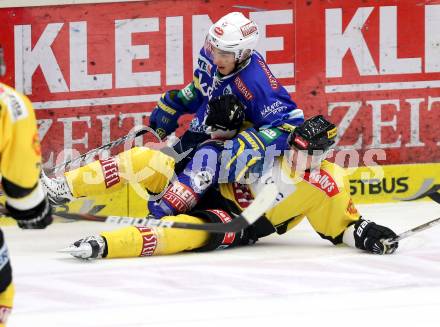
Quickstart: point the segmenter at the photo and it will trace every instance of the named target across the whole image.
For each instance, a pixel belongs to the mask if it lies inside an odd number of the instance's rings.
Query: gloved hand
[[[391,238],[395,237],[396,235],[392,230],[384,226],[379,225],[373,222],[367,220],[361,219],[354,224],[354,230],[355,246],[360,249],[376,254],[390,254],[394,252],[398,247],[398,242],[391,244],[385,244],[381,241]]]
[[[226,95],[222,95],[211,99],[208,104],[207,116],[206,117],[205,124],[215,129],[228,130],[239,130],[243,123],[245,116],[244,112],[245,108],[236,95],[232,94],[228,94]]]
[[[149,122],[149,126],[158,133],[159,137],[163,139],[167,136],[172,133],[177,129],[178,125],[178,121],[179,117],[183,114],[185,109],[182,105],[177,102],[177,98],[178,90],[170,90],[162,95],[153,111],[152,111]]]
[[[46,196],[43,201],[39,204],[33,208],[26,210],[19,210],[13,207],[6,202],[5,206],[9,213],[11,217],[17,220],[18,226],[23,229],[43,229],[52,223],[53,220],[52,215],[52,209]]]

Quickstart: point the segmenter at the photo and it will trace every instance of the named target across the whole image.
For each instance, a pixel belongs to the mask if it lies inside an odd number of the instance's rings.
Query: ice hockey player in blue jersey
[[[279,127],[262,128],[258,131],[252,127],[240,131],[244,117],[244,106],[234,94],[228,94],[213,98],[209,101],[205,123],[208,127],[206,132],[210,134],[211,139],[203,142],[196,147],[196,151],[183,170],[177,174],[176,178],[159,197],[152,197],[148,202],[149,213],[158,218],[169,215],[174,215],[192,210],[211,186],[220,183],[229,183],[238,182],[242,184],[249,184],[258,180],[263,173],[272,169],[276,158],[289,149],[288,140],[290,134],[285,132]],[[183,197],[182,192],[189,195]]]
[[[210,138],[206,131],[207,127],[205,123],[207,104],[211,98],[226,94],[235,94],[245,106],[245,120],[253,124],[254,128],[286,127],[289,133],[289,126],[299,126],[304,120],[303,112],[299,109],[286,90],[273,75],[263,57],[255,50],[259,35],[258,26],[252,21],[239,12],[233,12],[224,16],[210,27],[204,46],[200,51],[198,59],[198,66],[194,72],[194,80],[181,90],[171,90],[164,93],[152,113],[150,120],[150,126],[163,138],[176,131],[178,118],[184,114],[195,114],[189,128],[173,149],[178,153],[182,153],[189,149],[195,149],[196,145]],[[178,164],[183,168],[187,162],[183,160]],[[177,171],[181,170],[176,166]]]

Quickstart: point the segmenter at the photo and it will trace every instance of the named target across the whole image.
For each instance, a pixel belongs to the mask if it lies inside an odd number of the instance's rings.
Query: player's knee
[[[173,158],[157,150],[151,149],[144,147],[136,147],[128,151],[122,153],[118,155],[118,160],[120,163],[121,168],[121,173],[128,181],[140,183],[152,193],[160,193],[168,184],[174,173],[174,167],[175,163]]]
[[[212,251],[212,250],[221,249],[232,247],[242,244],[244,238],[246,233],[239,232],[235,233],[231,232],[223,234],[211,233],[209,238],[206,244],[195,251],[199,252]],[[210,209],[208,210],[200,210],[192,212],[191,215],[201,218],[205,221],[211,223],[227,223],[236,217],[229,214],[225,211],[220,209]]]

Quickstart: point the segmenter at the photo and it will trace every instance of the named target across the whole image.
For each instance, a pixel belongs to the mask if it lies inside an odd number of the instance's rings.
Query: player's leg
[[[202,231],[164,228],[127,227],[118,230],[102,233],[98,236],[92,236],[79,240],[62,252],[68,252],[76,257],[85,259],[92,258],[114,258],[131,257],[172,254],[187,251],[210,251],[219,248],[226,248],[250,243],[250,238],[247,232],[219,234],[210,233]],[[176,216],[166,216],[162,220],[169,220],[188,223],[204,223],[208,222],[217,223],[226,223],[235,218],[226,212],[220,209],[194,211],[189,215],[183,214]]]
[[[136,147],[108,159],[95,161],[82,167],[66,172],[62,178],[55,179],[42,176],[43,185],[48,194],[49,198],[53,204],[60,204],[68,202],[76,198],[108,193],[121,189],[126,183],[140,183],[149,193],[160,193],[168,184],[174,173],[174,160],[168,156],[159,151],[143,147]]]

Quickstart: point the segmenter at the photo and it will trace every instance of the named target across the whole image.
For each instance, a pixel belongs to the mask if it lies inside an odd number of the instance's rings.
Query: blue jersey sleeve
[[[277,127],[286,124],[297,126],[304,122],[303,110],[297,108],[296,104],[291,98],[287,91],[274,76],[260,54],[256,52],[252,56],[251,61],[247,67],[241,71],[234,80],[232,85],[235,92],[246,105],[246,110],[247,120],[251,121],[256,128],[264,128]]]

